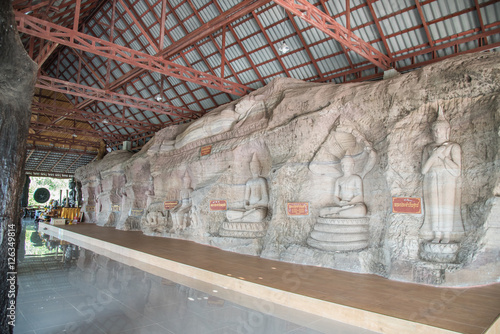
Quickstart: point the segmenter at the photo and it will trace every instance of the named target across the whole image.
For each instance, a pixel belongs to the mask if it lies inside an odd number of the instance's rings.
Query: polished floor
[[[331,303],[382,315],[388,318],[407,320],[407,324],[413,323],[426,325],[458,333],[480,334],[486,332],[498,317],[500,310],[500,284],[469,288],[442,288],[392,281],[373,275],[355,274],[323,268],[302,266],[233,253],[183,240],[148,237],[139,232],[127,232],[85,224],[70,226],[63,226],[62,230],[75,233],[108,244],[130,249],[215,273],[253,283]],[[415,332],[410,327],[406,332]],[[380,324],[382,332],[385,324]]]
[[[268,305],[262,309],[263,304],[252,302],[256,307],[252,309],[217,297],[217,291],[215,287],[210,290],[212,294],[196,290],[112,260],[104,256],[70,245],[72,251],[60,252],[58,248],[43,251],[44,246],[38,246],[36,255],[29,254],[36,250],[30,246],[28,253],[20,263],[18,268],[19,286],[14,334],[53,334],[57,333],[88,334],[120,333],[127,334],[254,334],[318,334],[322,333],[371,334],[372,332],[305,313],[289,310],[284,313],[280,310],[280,318],[273,315],[273,308]]]

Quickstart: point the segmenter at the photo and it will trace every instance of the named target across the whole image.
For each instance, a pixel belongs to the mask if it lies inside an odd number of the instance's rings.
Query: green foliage
[[[28,206],[43,206],[48,205],[49,202],[42,204],[36,202],[33,197],[35,190],[41,187],[46,188],[50,191],[51,196],[49,200],[53,199],[59,201],[60,195],[60,189],[63,193],[61,198],[66,198],[66,190],[69,189],[69,183],[70,179],[59,179],[43,177],[30,177],[31,180],[29,190],[29,199]]]

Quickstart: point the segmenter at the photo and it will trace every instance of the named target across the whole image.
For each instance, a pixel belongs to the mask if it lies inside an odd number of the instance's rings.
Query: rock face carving
[[[263,97],[247,96],[235,105],[227,105],[221,110],[217,109],[209,113],[203,117],[193,122],[180,134],[172,141],[164,142],[163,147],[164,150],[171,145],[170,149],[179,149],[192,142],[217,135],[218,134],[232,130],[237,123],[242,123],[254,109],[258,108],[258,104],[262,102]]]
[[[150,170],[149,160],[145,159],[144,155],[136,155],[124,164],[125,178],[127,180],[122,189],[122,201],[121,206],[122,210],[116,225],[116,229],[127,230],[140,230],[141,226],[140,222],[147,204],[148,192],[152,190],[152,184]]]
[[[107,155],[101,160],[93,162],[86,166],[79,169],[75,172],[75,180],[82,182],[82,191],[85,197],[82,207],[84,214],[84,221],[93,222],[100,226],[111,226],[115,227],[121,216],[123,197],[127,180],[123,166],[124,163],[131,158],[133,154],[127,151],[115,151]],[[126,208],[127,211],[132,208]]]
[[[190,224],[191,218],[190,211],[192,207],[192,201],[191,197],[193,190],[191,187],[191,179],[187,171],[186,171],[182,179],[183,187],[180,191],[178,204],[174,208],[170,209],[170,213],[172,217],[173,225],[172,232],[177,232],[182,231],[187,228]]]
[[[458,242],[465,235],[460,213],[461,195],[459,184],[461,172],[461,148],[459,144],[449,141],[450,131],[450,125],[444,116],[443,108],[439,107],[437,120],[432,125],[433,142],[424,148],[422,160],[423,188],[423,195],[425,215],[423,224],[420,230],[420,237],[425,240],[421,246],[420,257],[425,260],[440,262],[453,262],[458,248]]]
[[[366,216],[367,210],[366,206],[364,203],[363,185],[362,178],[358,175],[354,173],[354,159],[349,156],[344,156],[341,161],[341,168],[343,172],[343,175],[335,181],[334,190],[334,201],[332,206],[323,208],[319,212],[320,217],[327,218],[358,218]]]
[[[351,130],[351,133],[333,132],[333,141],[329,143],[331,147],[327,149],[332,156],[336,158],[341,157],[340,163],[343,174],[334,181],[332,203],[324,207],[320,208],[317,222],[314,226],[310,236],[307,240],[308,244],[315,248],[327,251],[350,251],[359,250],[367,247],[369,242],[369,228],[367,214],[367,208],[364,202],[363,178],[355,172],[355,160],[352,155],[357,155],[358,161],[363,167],[360,173],[365,176],[373,167],[377,155],[369,142],[355,130]],[[326,171],[325,165],[320,170],[313,162],[309,168],[313,170]]]
[[[239,237],[259,237],[263,236],[265,227],[263,221],[267,216],[269,200],[269,196],[267,180],[261,176],[262,170],[262,166],[258,159],[256,154],[253,154],[250,164],[250,170],[253,177],[246,182],[245,189],[244,207],[240,209],[233,209],[227,210],[226,215],[228,222],[224,223],[220,231],[220,235],[224,236]]]
[[[245,97],[213,110],[222,118],[200,123],[181,124],[163,129],[136,154],[126,157],[124,153],[110,153],[101,160],[90,164],[78,180],[83,183],[85,200],[92,201],[89,192],[98,194],[99,225],[105,224],[110,214],[100,212],[111,209],[109,183],[112,174],[118,178],[110,188],[124,187],[127,199],[121,201],[121,217],[126,217],[131,209],[145,209],[139,221],[144,234],[186,239],[231,251],[284,261],[362,273],[372,273],[393,279],[430,284],[459,285],[485,284],[498,281],[500,276],[498,232],[498,214],[500,206],[499,129],[500,55],[491,52],[457,57],[383,81],[337,85],[329,83],[310,83],[280,77]],[[460,209],[463,226],[454,224],[450,231],[428,220],[427,174],[437,172],[461,174],[455,179],[455,198],[462,198],[454,208]],[[264,219],[264,209],[248,214],[251,209],[245,207],[245,189],[253,178],[249,165],[255,153],[263,168],[259,176],[266,179],[268,196],[267,213]],[[452,120],[451,137],[458,146],[447,140],[429,140],[429,126],[435,118],[438,104],[447,112],[447,119]],[[175,223],[168,209],[178,204],[180,189],[191,188],[189,216],[185,223]],[[391,204],[395,198],[423,198],[424,214],[394,213]],[[224,123],[223,108],[235,112],[238,103],[250,104],[245,115]],[[308,203],[308,215],[290,216],[286,203]],[[149,161],[150,172],[135,172],[137,157]],[[219,200],[226,200],[229,211],[216,210],[209,204]],[[186,169],[192,181],[189,187],[181,185]],[[119,182],[120,164],[124,165],[126,181]],[[209,144],[211,153],[201,155],[201,148]],[[103,190],[97,186],[98,174],[102,177]],[[422,176],[422,167],[427,164],[430,170]],[[354,166],[348,163],[346,156],[354,159]],[[84,202],[84,207],[93,208],[93,204]],[[342,124],[334,122],[340,116]],[[350,196],[343,192],[351,188]],[[179,135],[179,146],[174,147]],[[456,158],[461,149],[461,160]],[[248,200],[248,205],[259,200]]]

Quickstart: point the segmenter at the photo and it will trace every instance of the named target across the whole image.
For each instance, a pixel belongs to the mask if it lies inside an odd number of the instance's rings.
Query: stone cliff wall
[[[83,199],[101,198],[86,215],[99,225],[111,225],[121,229],[141,229],[145,234],[187,239],[233,251],[286,261],[327,267],[361,273],[373,273],[398,280],[447,285],[470,285],[498,281],[500,275],[498,234],[499,186],[499,125],[500,57],[494,53],[479,53],[455,58],[383,81],[337,85],[308,83],[293,79],[281,78],[239,100],[220,107],[195,122],[161,130],[149,144],[138,154],[112,153],[100,161],[79,170],[76,177],[82,181],[84,194],[95,194]],[[449,125],[449,142],[461,149],[461,172],[456,181],[460,196],[456,206],[461,230],[451,232],[451,240],[425,240],[421,233],[426,207],[419,213],[392,213],[392,198],[423,199],[423,150],[435,141],[431,129],[440,107]],[[347,186],[355,189],[350,203],[339,201]],[[293,216],[289,204],[305,211]],[[224,200],[227,205],[226,210],[216,210]],[[102,180],[102,189],[96,190],[96,180]],[[121,196],[114,199],[109,194]]]

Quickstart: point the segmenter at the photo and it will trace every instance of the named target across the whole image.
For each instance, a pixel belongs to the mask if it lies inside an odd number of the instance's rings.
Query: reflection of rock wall
[[[141,228],[146,234],[187,239],[239,252],[299,263],[317,265],[355,272],[372,273],[399,280],[452,285],[485,283],[498,280],[500,273],[497,257],[500,247],[494,242],[499,228],[497,215],[500,177],[498,134],[500,121],[498,94],[500,87],[500,57],[495,54],[477,54],[459,57],[384,81],[338,85],[307,83],[292,79],[278,79],[250,95],[259,97],[259,117],[253,117],[251,112],[225,132],[204,138],[200,137],[178,149],[173,148],[173,140],[187,128],[186,124],[165,129],[156,134],[154,140],[125,164],[126,183],[122,184],[128,199],[122,202],[120,222],[125,222],[130,209],[144,209]],[[391,197],[422,197],[421,161],[423,148],[432,141],[430,129],[439,105],[443,107],[451,126],[450,140],[460,144],[462,151],[462,197],[461,212],[466,234],[459,247],[456,263],[436,263],[423,261],[418,256],[420,242],[419,230],[423,222],[423,214],[392,214]],[[344,154],[352,155],[356,161],[361,161],[355,172],[363,176],[364,202],[368,210],[369,239],[367,248],[352,251],[328,251],[309,247],[306,241],[318,219],[319,210],[332,203],[332,189],[335,181],[341,174],[336,167]],[[242,207],[246,182],[251,177],[248,165],[254,152],[259,157],[269,189],[269,206],[264,236],[257,238],[229,238],[218,235],[222,225],[227,220],[225,211],[210,211],[210,200],[226,200],[230,209]],[[183,174],[190,174],[192,189],[189,227],[181,230],[174,230],[170,212],[162,206],[165,201],[179,201]],[[368,142],[378,155],[374,165],[364,174],[362,151]],[[308,202],[309,214],[297,217],[288,215],[286,210],[288,202]],[[117,167],[96,167],[103,178],[110,173],[118,173]],[[210,155],[200,156],[200,148],[212,144]],[[119,223],[117,228],[138,228],[133,224]],[[142,193],[152,181],[152,188],[145,198]],[[357,141],[343,140],[351,134]],[[104,220],[99,218],[97,223],[103,226]],[[329,167],[332,172],[321,172]],[[217,115],[224,107],[216,109]]]

